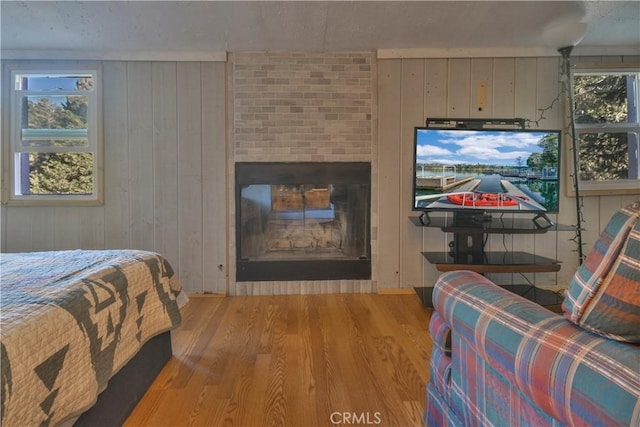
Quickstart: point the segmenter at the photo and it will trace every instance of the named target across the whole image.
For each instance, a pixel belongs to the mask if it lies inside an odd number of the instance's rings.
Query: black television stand
[[[424,212],[418,217],[409,217],[416,226],[440,228],[444,232],[453,233],[453,239],[449,244],[449,252],[440,251],[436,252],[430,251],[422,252],[423,256],[441,272],[460,270],[471,270],[481,274],[492,273],[519,273],[556,272],[560,270],[560,261],[526,252],[512,251],[485,251],[488,234],[541,234],[549,231],[572,230],[572,228],[555,224],[543,213],[530,213],[523,215],[517,212],[504,218],[507,213],[471,210],[469,211],[458,211],[444,216],[433,216],[428,212]],[[561,300],[554,292],[536,288],[532,285],[502,286],[508,289],[518,287],[518,293],[542,305],[560,306]],[[430,305],[430,291],[428,297],[423,299],[424,305]]]

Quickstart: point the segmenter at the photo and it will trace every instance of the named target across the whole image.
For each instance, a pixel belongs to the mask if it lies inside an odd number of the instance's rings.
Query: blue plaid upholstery
[[[435,311],[430,328],[434,341],[431,363],[431,377],[427,386],[427,398],[424,422],[429,426],[451,425],[478,426],[484,425],[515,426],[577,425],[582,426],[640,426],[640,346],[611,340],[588,332],[564,318],[497,286],[481,275],[467,271],[443,273],[435,286],[433,296]],[[450,335],[450,352],[447,344]]]

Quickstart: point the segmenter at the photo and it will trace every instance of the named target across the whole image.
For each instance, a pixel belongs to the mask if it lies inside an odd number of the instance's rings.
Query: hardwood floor
[[[417,295],[341,294],[337,295],[263,296],[221,298],[192,298],[183,311],[183,323],[173,334],[174,357],[165,367],[127,421],[126,426],[318,426],[345,425],[420,426],[425,397],[425,385],[429,375],[428,360],[431,350],[428,323],[432,310],[423,307]]]

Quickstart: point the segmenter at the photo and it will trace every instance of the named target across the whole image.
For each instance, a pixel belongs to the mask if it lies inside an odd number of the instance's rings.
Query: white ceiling
[[[448,1],[382,1],[366,2],[344,1],[301,1],[279,2],[265,1],[233,2],[211,1],[130,1],[47,1],[43,2],[2,0],[0,4],[1,22],[1,45],[3,52],[32,50],[113,51],[141,52],[146,51],[325,51],[395,49],[414,49],[551,48],[556,49],[573,43],[584,35],[577,48],[604,53],[619,51],[628,54],[640,54],[640,1],[474,1],[470,2]]]

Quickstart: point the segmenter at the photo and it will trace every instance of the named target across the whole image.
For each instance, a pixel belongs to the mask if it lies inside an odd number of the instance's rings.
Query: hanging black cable
[[[576,203],[576,234],[575,238],[578,246],[579,266],[583,263],[584,257],[583,253],[582,232],[582,226],[583,220],[579,185],[578,143],[576,137],[574,113],[574,102],[571,84],[570,63],[570,55],[574,46],[568,46],[558,49],[562,57],[562,77],[567,80],[564,82],[567,95],[570,118],[570,125],[569,129],[572,143],[572,150],[573,172],[572,177]]]

